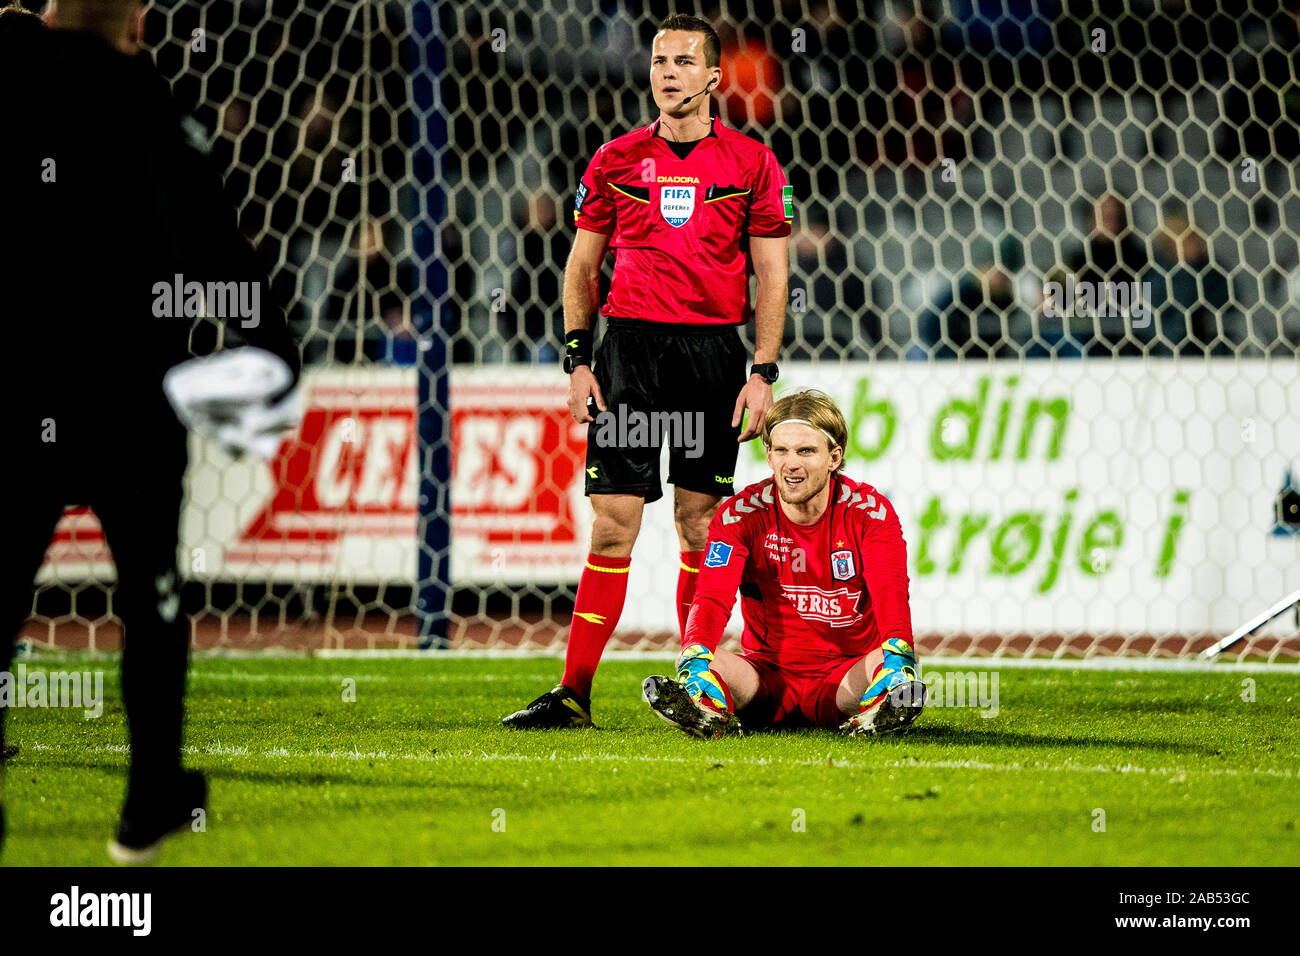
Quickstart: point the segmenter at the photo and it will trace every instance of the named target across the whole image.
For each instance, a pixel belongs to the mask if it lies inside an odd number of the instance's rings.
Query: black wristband
[[[588,329],[577,329],[565,332],[565,357],[564,366],[566,371],[571,373],[573,369],[581,365],[590,365],[592,356],[593,332]]]

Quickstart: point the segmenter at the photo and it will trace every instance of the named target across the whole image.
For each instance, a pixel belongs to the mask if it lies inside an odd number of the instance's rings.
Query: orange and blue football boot
[[[927,690],[923,682],[916,678],[918,667],[914,651],[907,641],[895,638],[885,641],[882,646],[883,662],[860,700],[861,712],[840,725],[840,732],[848,736],[884,734],[905,730],[923,709]]]
[[[716,738],[743,733],[741,725],[735,714],[733,701],[724,681],[709,668],[714,656],[704,645],[696,644],[685,648],[678,660],[676,680],[658,676],[649,677],[643,682],[642,697],[660,718],[693,736],[704,738]]]

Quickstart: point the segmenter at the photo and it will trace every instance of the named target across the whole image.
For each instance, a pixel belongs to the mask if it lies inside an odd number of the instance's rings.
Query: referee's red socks
[[[681,635],[684,642],[688,618],[698,581],[700,564],[706,551],[681,551],[680,556],[680,563],[677,587],[677,611]]]
[[[593,678],[604,649],[617,624],[624,605],[627,589],[630,558],[608,557],[590,553],[580,578],[569,635],[563,684],[583,697],[589,698]]]

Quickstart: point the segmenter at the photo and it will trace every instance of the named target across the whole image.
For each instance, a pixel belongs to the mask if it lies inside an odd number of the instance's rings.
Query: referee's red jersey
[[[711,132],[681,160],[663,137],[655,136],[659,121],[612,140],[597,151],[579,185],[575,205],[575,224],[580,228],[610,236],[615,264],[611,288],[601,314],[653,321],[705,325],[744,324],[753,315],[748,293],[747,237],[782,237],[791,234],[792,191],[771,149],[726,126],[715,117]]]

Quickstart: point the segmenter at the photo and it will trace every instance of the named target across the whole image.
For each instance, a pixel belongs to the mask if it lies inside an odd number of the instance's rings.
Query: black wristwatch
[[[762,377],[764,381],[770,385],[776,382],[779,377],[779,369],[776,363],[753,364],[749,372],[751,376],[756,374]]]
[[[564,372],[571,375],[576,368],[585,365],[590,367],[593,350],[593,332],[589,329],[566,330],[565,337],[565,353],[563,361],[563,368]]]

